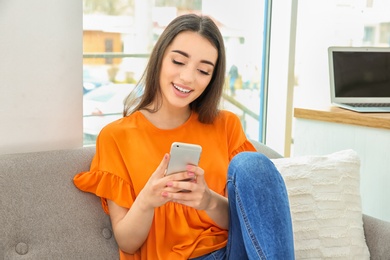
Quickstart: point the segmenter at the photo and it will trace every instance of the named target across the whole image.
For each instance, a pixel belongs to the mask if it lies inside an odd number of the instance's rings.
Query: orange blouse
[[[112,200],[121,207],[130,208],[133,202],[161,161],[165,153],[169,152],[171,144],[176,141],[198,144],[202,146],[202,153],[199,165],[205,172],[205,179],[210,189],[224,196],[228,165],[233,156],[242,151],[255,151],[253,145],[247,140],[239,119],[235,114],[227,111],[221,111],[213,124],[203,124],[198,121],[198,114],[193,112],[189,119],[178,128],[167,130],[158,129],[145,118],[142,113],[138,112],[113,122],[104,127],[98,137],[96,144],[96,153],[91,165],[90,171],[77,174],[74,178],[74,183],[80,190],[93,193],[101,198],[104,211],[109,215],[106,199]],[[148,237],[136,254],[130,255],[120,251],[120,259],[144,260],[149,259],[186,259],[200,256],[224,247],[227,242],[228,231],[217,226],[205,212],[176,203],[170,202],[155,209],[154,219]]]

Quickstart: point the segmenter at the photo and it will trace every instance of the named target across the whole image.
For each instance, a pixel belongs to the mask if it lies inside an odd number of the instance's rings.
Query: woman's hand
[[[150,210],[163,205],[170,200],[167,196],[163,196],[164,189],[166,188],[166,181],[164,181],[165,173],[170,158],[169,154],[165,154],[164,157],[141,191],[137,198],[145,208],[145,210]]]
[[[183,190],[179,185],[195,181],[195,174],[194,170],[190,171],[177,173],[166,176],[165,173],[169,160],[169,154],[165,154],[164,158],[149,179],[140,193],[137,197],[137,199],[144,208],[144,210],[150,210],[163,205],[167,202],[175,198],[175,194],[183,192]],[[175,188],[171,185],[176,182],[179,186]],[[203,170],[199,168],[199,172],[203,175]],[[205,183],[201,186],[206,186]],[[193,167],[192,165],[187,167]]]
[[[229,220],[228,213],[228,202],[227,198],[209,189],[209,188],[204,178],[204,170],[198,166],[188,165],[186,173],[184,172],[173,174],[164,178],[166,182],[166,187],[162,194],[167,200],[182,204],[199,210],[205,210],[209,216],[213,219],[216,224],[223,228],[228,229]]]
[[[209,206],[211,200],[212,192],[208,187],[206,182],[204,178],[204,170],[199,167],[191,165],[187,165],[187,171],[185,172],[176,173],[166,177],[166,189],[164,189],[163,196],[172,201],[200,210],[206,210]]]
[[[139,203],[144,206],[146,210],[158,207],[163,205],[167,202],[172,201],[176,202],[201,210],[207,209],[210,199],[211,193],[204,179],[204,171],[199,167],[188,165],[186,170],[188,171],[171,174],[166,176],[165,173],[169,160],[169,154],[165,154],[164,158],[151,176],[138,196],[137,199],[143,203]]]

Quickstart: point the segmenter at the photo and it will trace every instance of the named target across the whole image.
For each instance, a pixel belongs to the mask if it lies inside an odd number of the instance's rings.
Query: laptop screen
[[[333,84],[335,97],[340,98],[390,98],[390,48],[364,48],[340,47],[338,48],[333,48],[330,53],[332,61],[333,79],[331,79]]]

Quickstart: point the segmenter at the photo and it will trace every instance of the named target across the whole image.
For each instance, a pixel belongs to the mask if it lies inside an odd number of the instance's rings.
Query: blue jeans
[[[251,259],[266,259],[287,260],[294,259],[294,250],[292,224],[289,205],[288,196],[284,182],[280,174],[271,161],[265,156],[259,153],[253,152],[242,152],[235,156],[229,165],[227,186],[229,203],[229,213],[230,219],[228,241],[227,246],[210,254],[196,258],[196,260],[211,260],[222,259],[236,260]]]

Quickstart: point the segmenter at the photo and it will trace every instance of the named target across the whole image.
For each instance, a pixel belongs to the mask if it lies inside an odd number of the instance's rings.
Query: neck
[[[146,110],[141,110],[141,112],[152,124],[158,128],[163,129],[171,129],[176,128],[180,126],[186,122],[189,118],[191,114],[191,110],[190,110],[189,106],[184,108],[178,109],[179,108],[169,109],[165,107],[163,105],[157,112],[151,113]]]

